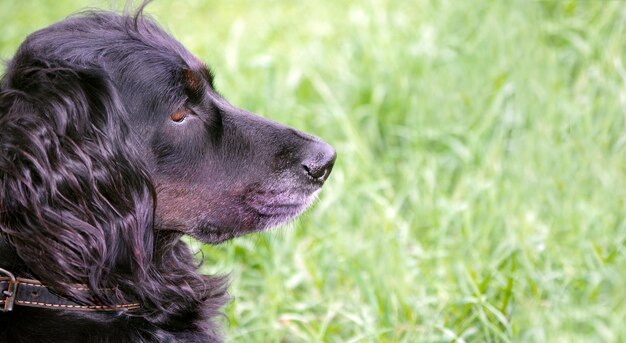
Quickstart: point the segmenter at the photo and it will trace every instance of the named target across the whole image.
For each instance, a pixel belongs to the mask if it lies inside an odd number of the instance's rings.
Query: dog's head
[[[176,231],[191,235],[205,242],[216,243],[247,233],[260,230],[288,221],[304,211],[310,204],[328,177],[335,160],[335,150],[321,140],[233,106],[214,90],[211,70],[150,20],[139,15],[135,18],[108,13],[90,13],[67,19],[29,36],[9,64],[1,85],[0,106],[0,229],[14,244],[19,255],[43,275],[49,263],[68,262],[58,273],[60,280],[81,281],[86,277],[97,279],[92,270],[68,277],[68,271],[89,263],[102,274],[127,256],[137,261],[148,258],[139,246],[152,242],[151,230]]]
[[[181,231],[207,242],[216,243],[244,234],[277,225],[293,218],[303,212],[310,204],[331,172],[336,154],[331,146],[317,138],[235,107],[214,90],[213,73],[207,66],[149,20],[140,21],[132,35],[122,30],[128,24],[116,18],[120,32],[108,42],[103,42],[94,27],[99,24],[109,29],[112,19],[104,21],[83,20],[65,27],[69,35],[73,35],[76,25],[84,25],[86,30],[94,32],[91,38],[96,44],[109,45],[109,51],[101,58],[128,112],[128,122],[132,132],[138,133],[138,140],[157,193],[156,213],[157,227],[161,229]],[[64,26],[55,29],[63,32]]]

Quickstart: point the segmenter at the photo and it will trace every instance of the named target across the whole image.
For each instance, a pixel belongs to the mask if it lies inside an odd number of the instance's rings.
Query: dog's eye
[[[187,110],[183,109],[177,111],[172,113],[170,116],[171,120],[178,123],[183,121],[187,116],[188,114]]]

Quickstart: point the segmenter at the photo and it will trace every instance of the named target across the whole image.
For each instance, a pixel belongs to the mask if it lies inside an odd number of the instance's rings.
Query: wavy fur
[[[208,319],[217,314],[227,298],[225,278],[199,275],[190,252],[175,233],[155,234],[153,227],[155,200],[154,186],[124,120],[128,115],[115,87],[104,70],[98,65],[79,67],[62,60],[43,60],[22,49],[9,66],[0,91],[0,220],[2,264],[21,276],[36,277],[59,293],[78,301],[96,301],[103,304],[114,304],[134,299],[142,302],[142,308],[125,316],[112,316],[102,324],[88,323],[89,330],[73,334],[51,329],[46,341],[96,341],[93,329],[102,333],[102,342],[200,342],[218,340],[218,332]],[[33,320],[26,314],[40,310],[20,309],[14,314],[0,315],[0,342],[36,342],[40,333],[23,330],[18,320]],[[104,314],[66,314],[43,319],[38,326],[46,328],[63,327],[67,317],[110,317]],[[88,284],[91,290],[88,300],[70,286],[77,283]],[[118,288],[117,298],[111,299],[109,293],[98,292],[99,288]],[[128,20],[128,29],[139,35],[137,23]],[[168,332],[169,328],[187,332],[183,334]],[[129,330],[115,330],[122,326]]]
[[[140,11],[135,17],[105,12],[89,12],[63,20],[28,37],[8,65],[0,84],[0,266],[22,277],[38,279],[58,294],[78,301],[106,305],[139,301],[141,309],[115,312],[78,312],[21,307],[0,316],[0,342],[221,342],[215,319],[228,298],[225,277],[199,275],[192,254],[179,237],[186,233],[208,243],[217,243],[291,220],[309,206],[329,174],[335,160],[335,150],[321,140],[232,106],[213,89],[212,74],[208,68]],[[72,284],[87,284],[90,292],[76,292]],[[117,292],[101,292],[102,288],[113,288]]]

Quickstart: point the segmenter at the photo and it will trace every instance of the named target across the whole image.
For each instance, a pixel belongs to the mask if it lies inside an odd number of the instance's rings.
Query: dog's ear
[[[154,191],[140,155],[125,123],[125,110],[111,81],[97,68],[75,68],[21,57],[19,64],[14,61],[3,81],[0,93],[0,230],[35,276],[54,289],[77,300],[111,302],[121,300],[107,298],[111,293],[97,292],[99,288],[124,286],[137,281],[150,263],[153,240],[152,231]],[[93,290],[88,299],[70,285],[85,282]]]

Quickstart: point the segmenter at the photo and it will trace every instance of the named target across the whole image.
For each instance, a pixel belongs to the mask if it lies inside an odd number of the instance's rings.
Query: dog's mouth
[[[257,223],[249,229],[252,232],[265,230],[283,224],[292,220],[302,214],[314,201],[315,197],[312,196],[300,203],[274,204],[259,205],[257,204],[248,206],[248,210],[257,218]]]
[[[292,220],[301,214],[315,201],[320,190],[319,189],[312,192],[303,194],[301,190],[297,192],[254,192],[247,194],[243,201],[246,207],[246,211],[252,214],[255,218],[256,223],[244,231],[253,232],[265,230],[283,224]]]
[[[299,191],[256,190],[247,192],[243,199],[243,203],[252,211],[263,217],[278,218],[284,218],[288,220],[300,214],[313,203],[319,193],[320,188],[307,194]]]
[[[259,192],[249,193],[244,197],[243,202],[244,208],[241,225],[233,228],[227,228],[228,233],[226,236],[233,235],[227,239],[252,233],[267,230],[288,222],[294,219],[303,213],[317,198],[320,189],[308,194],[302,194],[298,192]]]
[[[254,210],[258,214],[261,216],[272,217],[288,217],[292,215],[297,215],[306,209],[307,205],[306,203],[302,203],[298,204],[275,204],[259,206],[257,205],[251,205],[250,208]]]
[[[306,193],[302,189],[295,191],[285,191],[250,189],[237,200],[231,198],[230,205],[225,205],[220,212],[207,213],[199,219],[196,225],[190,225],[195,228],[183,231],[207,243],[217,244],[237,237],[256,232],[260,232],[287,223],[302,214],[316,199],[320,189],[319,189]]]
[[[208,192],[200,190],[190,191],[195,188],[185,184],[161,181],[157,188],[159,200],[157,204],[158,229],[183,232],[207,243],[217,244],[233,238],[251,233],[263,231],[289,222],[301,214],[314,202],[321,190],[321,185],[302,184],[297,182],[283,182],[282,188],[278,181],[271,184],[253,183],[243,187],[225,187],[233,191],[215,192]]]

